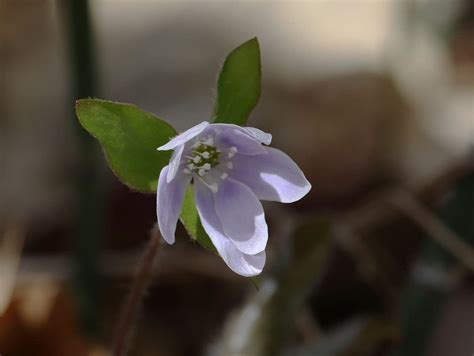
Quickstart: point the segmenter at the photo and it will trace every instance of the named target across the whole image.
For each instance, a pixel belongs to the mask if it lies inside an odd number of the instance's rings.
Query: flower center
[[[183,173],[192,175],[197,178],[215,193],[219,190],[219,185],[229,177],[229,173],[233,168],[232,158],[238,153],[238,149],[235,146],[218,148],[214,146],[214,138],[210,137],[205,137],[195,142],[191,147],[192,151],[183,157],[185,165],[183,169]]]
[[[213,168],[219,164],[219,157],[221,153],[217,148],[211,145],[204,143],[199,142],[192,148],[194,148],[190,156],[186,156],[187,164],[185,169],[185,173],[196,173],[202,177]]]

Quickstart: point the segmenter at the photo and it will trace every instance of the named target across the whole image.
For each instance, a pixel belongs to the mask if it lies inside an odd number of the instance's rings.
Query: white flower
[[[174,244],[177,221],[179,217],[186,188],[192,181],[194,185],[197,209],[204,228],[222,258],[233,271],[244,276],[252,276],[260,274],[265,264],[265,249],[268,238],[268,230],[262,206],[259,200],[268,200],[289,203],[299,200],[309,192],[311,185],[294,161],[280,150],[263,146],[271,143],[272,136],[258,129],[228,124],[212,124],[202,122],[174,138],[157,150],[174,150],[169,165],[163,168],[160,174],[157,192],[157,213],[159,228],[164,239],[170,244]]]

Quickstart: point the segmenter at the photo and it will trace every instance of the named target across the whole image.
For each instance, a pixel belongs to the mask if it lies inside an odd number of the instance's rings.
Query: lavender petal
[[[171,156],[168,172],[166,178],[168,183],[169,183],[173,180],[177,173],[180,167],[182,154],[184,150],[185,145],[181,145],[176,148],[173,153],[172,158]]]
[[[170,140],[169,142],[164,145],[159,147],[158,150],[170,150],[175,148],[181,145],[183,145],[190,140],[201,133],[203,131],[209,126],[209,122],[205,121],[191,128]]]
[[[266,246],[268,238],[268,228],[265,219],[263,207],[260,202],[251,189],[241,183],[231,179],[228,179],[220,184],[219,189],[215,194],[215,208],[225,234],[242,253],[253,255],[263,251]]]
[[[175,242],[175,232],[178,218],[179,218],[186,189],[190,182],[190,177],[183,174],[177,174],[175,178],[170,182],[167,182],[167,177],[169,169],[168,165],[161,170],[158,183],[157,194],[157,218],[160,231],[164,239],[167,243],[172,244]]]
[[[216,211],[213,192],[198,180],[195,182],[196,204],[199,215],[204,228],[220,255],[231,270],[238,274],[246,277],[253,276],[260,274],[265,264],[266,256],[264,251],[254,255],[247,255],[238,250],[225,234]]]
[[[311,190],[311,185],[306,178],[301,170],[291,158],[283,152],[274,148],[269,147],[265,147],[267,154],[263,155],[248,156],[242,155],[236,155],[233,159],[234,168],[231,172],[231,177],[249,187],[256,195],[261,200],[267,200],[288,203],[296,201],[305,196]]]
[[[270,145],[272,141],[272,135],[261,130],[256,128],[250,127],[245,127],[241,128],[244,129],[249,135],[265,145]]]
[[[241,127],[234,128],[233,125],[229,125],[219,124],[215,129],[217,129],[216,142],[216,146],[222,150],[226,151],[226,148],[235,147],[240,154],[251,155],[260,154],[264,154],[266,153],[265,149],[260,142],[251,136],[245,131]]]

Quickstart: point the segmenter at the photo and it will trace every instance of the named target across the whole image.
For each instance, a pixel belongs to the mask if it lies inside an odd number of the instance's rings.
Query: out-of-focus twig
[[[398,189],[388,195],[386,201],[392,206],[405,215],[418,225],[432,238],[455,257],[467,268],[474,273],[474,249],[466,243],[443,223],[410,193],[404,190]]]
[[[15,284],[20,257],[25,235],[25,230],[24,225],[17,221],[11,220],[6,222],[2,237],[0,239],[0,315],[5,311],[9,304]]]
[[[258,293],[252,296],[247,304],[229,320],[221,339],[215,346],[211,354],[216,356],[227,355],[264,356],[269,355],[273,356],[281,354],[284,342],[301,308],[312,289],[320,280],[323,274],[330,248],[332,247],[328,221],[320,219],[307,222],[297,227],[296,231],[290,231],[292,239],[286,239],[287,243],[286,249],[290,249],[292,252],[287,261],[280,261],[284,264],[277,271],[273,277],[265,278]]]
[[[384,301],[388,295],[390,300],[393,300],[397,294],[395,286],[393,284],[393,277],[386,268],[380,268],[379,264],[375,258],[374,253],[366,244],[363,239],[355,230],[352,225],[339,219],[333,223],[332,233],[337,244],[341,248],[352,257],[357,267],[358,271],[365,280]],[[384,262],[386,267],[387,263],[390,259],[390,256],[385,256]]]
[[[311,310],[307,305],[303,305],[302,309],[299,313],[295,318],[295,326],[302,338],[304,344],[308,344],[313,342],[317,342],[320,337],[322,332],[320,326],[313,316]]]
[[[205,278],[210,278],[224,282],[231,282],[235,284],[248,284],[248,280],[241,277],[223,267],[224,263],[213,254],[201,248],[197,248],[187,245],[175,246],[171,249],[163,249],[160,255],[160,268],[154,267],[153,274],[162,280],[172,280],[178,275],[198,276]],[[59,281],[64,281],[70,278],[72,272],[69,255],[64,254],[56,254],[41,256],[23,256],[20,262],[18,280],[23,283],[44,275]],[[137,265],[143,251],[134,250],[121,252],[115,251],[105,251],[102,256],[100,269],[102,278],[109,279],[128,279],[134,276],[134,271],[129,267]]]

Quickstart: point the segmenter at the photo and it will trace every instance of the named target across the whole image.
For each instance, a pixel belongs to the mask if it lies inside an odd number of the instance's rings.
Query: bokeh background
[[[232,273],[219,258],[197,246],[179,227],[177,245],[162,248],[137,326],[130,355],[286,355],[335,355],[465,356],[474,354],[474,168],[474,4],[472,0],[199,1],[93,0],[88,1],[4,0],[0,2],[0,350],[1,356],[107,355],[120,309],[139,258],[155,222],[155,198],[130,191],[112,175],[97,143],[80,128],[73,110],[76,98],[97,97],[136,104],[183,130],[211,116],[217,75],[226,54],[239,44],[257,35],[262,49],[263,95],[248,124],[273,133],[273,145],[289,153],[305,172],[314,190],[295,205],[264,204],[270,229],[269,259],[258,291],[250,281]]]

